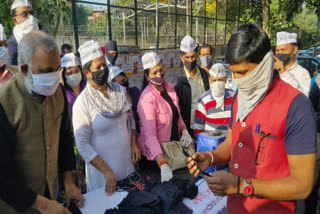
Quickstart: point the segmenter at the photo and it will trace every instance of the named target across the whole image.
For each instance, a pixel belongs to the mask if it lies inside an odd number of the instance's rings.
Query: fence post
[[[112,33],[111,18],[111,13],[110,4],[110,0],[108,0],[108,28],[109,36],[109,40],[112,40]]]
[[[73,22],[74,36],[76,48],[77,51],[79,47],[79,42],[78,27],[76,12],[76,0],[72,0],[72,18]]]
[[[135,10],[135,44],[138,45],[138,29],[137,24],[138,26],[137,13],[137,0],[134,0]]]
[[[156,53],[158,53],[159,47],[159,16],[158,18],[159,14],[159,0],[157,0],[156,3]]]
[[[175,0],[175,33],[174,31],[175,35],[175,43],[174,47],[177,48],[177,0]]]

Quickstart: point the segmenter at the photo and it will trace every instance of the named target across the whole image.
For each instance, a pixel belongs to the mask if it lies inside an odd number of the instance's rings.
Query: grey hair
[[[31,69],[32,65],[32,58],[36,50],[40,48],[48,52],[51,51],[55,51],[59,52],[58,46],[57,45],[53,37],[44,32],[40,31],[33,31],[33,32],[26,34],[18,45],[18,63],[20,71],[21,71],[21,65],[26,64],[30,67],[28,68]]]

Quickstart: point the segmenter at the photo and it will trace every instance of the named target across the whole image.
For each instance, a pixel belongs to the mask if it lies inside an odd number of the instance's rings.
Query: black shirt
[[[0,168],[0,199],[6,202],[20,212],[24,211],[25,209],[30,208],[36,199],[37,193],[32,191],[24,181],[16,175],[13,163],[13,159],[15,150],[16,138],[16,134],[15,129],[11,127],[4,110],[2,106],[0,105]],[[64,110],[61,122],[60,131],[60,136],[58,156],[58,166],[60,171],[71,171],[75,169],[75,158],[73,146],[74,138],[71,121],[69,117],[68,103],[65,95],[65,98]]]

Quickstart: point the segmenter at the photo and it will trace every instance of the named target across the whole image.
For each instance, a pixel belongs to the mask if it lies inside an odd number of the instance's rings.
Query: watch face
[[[253,191],[253,190],[252,186],[249,186],[249,185],[245,187],[244,190],[244,194],[248,196],[252,195]]]

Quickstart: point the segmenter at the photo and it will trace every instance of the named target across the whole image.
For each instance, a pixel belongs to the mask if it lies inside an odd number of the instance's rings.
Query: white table
[[[201,179],[196,183],[199,192],[197,197],[192,200],[187,198],[183,200],[183,203],[191,209],[192,209],[194,214],[205,214],[209,213],[212,214],[226,214],[226,209],[227,197],[220,197],[214,196],[210,189],[209,189],[205,180]],[[116,208],[127,195],[127,192],[117,192],[111,196],[106,195],[103,187],[94,191],[88,193],[84,195],[85,199],[86,199],[84,207],[80,209],[83,214],[103,214],[107,209]]]

